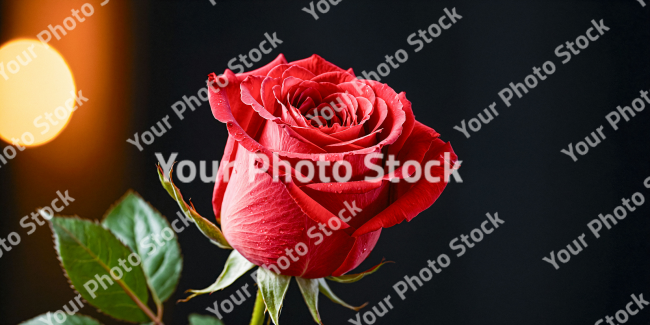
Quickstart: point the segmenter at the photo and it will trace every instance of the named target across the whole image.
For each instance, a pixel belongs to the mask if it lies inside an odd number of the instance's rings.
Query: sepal
[[[226,262],[224,269],[214,284],[213,284],[207,288],[200,290],[187,290],[193,294],[188,297],[180,302],[186,302],[199,295],[211,293],[221,290],[229,286],[242,276],[247,272],[252,269],[255,265],[247,260],[237,251],[233,250]]]
[[[168,180],[165,176],[161,166],[158,164],[157,166],[160,182],[172,198],[177,202],[184,214],[194,222],[202,233],[211,240],[212,243],[223,249],[233,249],[227,241],[222,232],[216,225],[200,215],[198,213],[193,206],[188,205],[184,200],[179,189],[175,186],[171,177],[173,169],[169,172],[170,177]]]

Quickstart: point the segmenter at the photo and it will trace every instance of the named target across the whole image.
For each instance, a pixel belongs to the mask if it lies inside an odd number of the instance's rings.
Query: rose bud
[[[229,136],[217,176],[213,199],[213,208],[228,243],[249,261],[281,274],[306,278],[317,278],[342,275],[357,267],[371,252],[378,240],[382,229],[410,220],[433,204],[445,188],[457,159],[449,143],[443,142],[436,131],[416,121],[410,103],[403,92],[399,94],[387,85],[371,80],[358,80],[351,70],[344,70],[316,55],[289,64],[281,54],[268,65],[248,73],[236,74],[227,69],[221,77],[211,73],[209,81],[210,103],[215,118],[227,125]]]

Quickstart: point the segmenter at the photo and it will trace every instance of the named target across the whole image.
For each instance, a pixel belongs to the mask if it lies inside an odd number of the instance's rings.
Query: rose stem
[[[265,306],[263,298],[260,290],[258,290],[252,317],[250,324],[251,325],[263,325],[263,323],[265,316]]]

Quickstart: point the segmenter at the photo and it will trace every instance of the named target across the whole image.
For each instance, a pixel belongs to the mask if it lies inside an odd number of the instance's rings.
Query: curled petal
[[[403,109],[403,106],[394,90],[388,86],[372,80],[364,80],[373,90],[377,96],[377,102],[381,99],[385,101],[388,113],[386,118],[380,127],[391,131],[390,133],[384,134],[380,137],[380,141],[387,140],[384,144],[392,144],[397,141],[403,131],[403,125],[406,120],[406,115]],[[379,106],[378,102],[375,106]]]
[[[415,117],[412,110],[411,102],[406,99],[405,91],[399,94],[399,100],[402,104],[406,119],[404,123],[403,128],[402,134],[388,149],[387,153],[395,155],[401,151],[404,144],[411,135],[411,131],[412,133],[416,122]]]
[[[257,76],[264,76],[268,73],[274,68],[279,65],[287,64],[287,61],[283,54],[279,54],[278,57],[268,64],[255,70],[243,73],[237,74],[239,82],[243,81],[246,77],[254,75]]]
[[[370,103],[374,103],[376,98],[374,91],[366,84],[359,80],[355,79],[355,80],[343,83],[336,85],[344,91],[348,92],[356,97],[365,97]]]
[[[336,271],[332,275],[336,277],[344,274],[354,269],[363,262],[374,248],[381,234],[381,229],[376,229],[378,230],[357,237],[354,245],[346,259]]]
[[[415,121],[414,127],[411,136],[403,150],[394,158],[402,164],[390,174],[386,167],[384,179],[389,180],[396,178],[402,179],[403,178],[411,175],[414,173],[404,170],[404,163],[408,161],[414,161],[423,166],[423,160],[429,149],[434,144],[434,140],[438,138],[440,134],[419,122]]]
[[[428,180],[424,177],[420,178],[416,183],[408,185],[408,189],[389,206],[357,229],[352,236],[357,237],[369,233],[381,228],[391,227],[404,221],[405,220],[410,221],[421,212],[430,207],[437,199],[441,194],[447,184],[444,180],[444,152],[450,153],[451,161],[447,162],[453,166],[457,158],[449,143],[445,143],[439,139],[435,139],[425,157],[422,164],[434,160],[442,161],[437,167],[433,167],[431,173],[433,177],[440,177],[437,182]]]
[[[304,80],[309,80],[315,77],[313,73],[306,69],[299,66],[294,65],[285,70],[282,75],[282,79],[284,79],[290,76],[291,76]]]
[[[382,125],[388,115],[388,108],[384,100],[380,98],[376,99],[376,104],[374,108],[374,114],[371,115],[368,122],[368,128],[369,132],[375,131],[377,129]]]
[[[267,76],[272,78],[276,78],[281,79],[284,72],[293,66],[289,64],[280,64],[271,69],[266,75]]]

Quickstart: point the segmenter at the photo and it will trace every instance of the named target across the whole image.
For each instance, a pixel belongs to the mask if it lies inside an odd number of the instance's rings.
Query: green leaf
[[[187,291],[194,293],[181,302],[186,302],[199,295],[210,293],[221,290],[229,286],[251,269],[256,265],[246,260],[237,250],[233,250],[226,262],[224,269],[214,284],[213,284],[207,288],[200,290],[191,290]]]
[[[146,306],[148,299],[147,285],[142,268],[139,264],[135,266],[127,261],[131,251],[108,230],[95,223],[75,218],[54,217],[50,222],[55,237],[56,249],[64,268],[71,283],[85,300],[105,313],[118,319],[134,322],[146,322],[150,320],[141,308]],[[112,269],[119,269],[124,275],[118,280],[113,279],[108,272]],[[99,283],[98,278],[103,279],[106,289]],[[89,289],[94,291],[94,298]],[[115,275],[119,275],[118,271],[114,271]],[[125,267],[120,266],[120,260]]]
[[[363,304],[362,306],[356,307],[350,305],[346,303],[336,296],[329,287],[324,278],[320,278],[322,279],[318,279],[320,292],[322,293],[335,303],[339,304],[347,308],[351,309],[355,311],[358,311],[366,306],[368,303]]]
[[[327,277],[327,279],[333,281],[341,283],[352,283],[356,282],[360,280],[366,276],[374,273],[382,266],[385,264],[390,263],[394,263],[390,261],[384,262],[383,260],[381,263],[366,271],[361,273],[355,274],[351,274],[335,277],[331,276]]]
[[[55,318],[51,312],[36,317],[18,325],[40,325],[49,324],[72,325],[101,325],[98,321],[92,318],[86,316],[80,315],[69,315],[64,313],[66,317],[65,321],[59,323],[57,318]]]
[[[174,184],[172,179],[166,179],[163,171],[160,165],[158,165],[158,173],[160,181],[171,197],[177,202],[184,214],[194,222],[202,233],[211,240],[212,243],[223,249],[233,249],[228,243],[220,229],[213,223],[198,214],[193,206],[188,205],[184,200],[179,189]],[[172,175],[173,170],[170,170],[169,175]]]
[[[257,274],[259,290],[261,291],[266,307],[274,324],[279,325],[279,317],[285,295],[289,285],[291,277],[274,273],[273,271],[260,267],[258,270]]]
[[[316,323],[322,324],[318,310],[319,283],[318,279],[306,279],[298,277],[295,277],[298,283],[300,290],[307,305]]]
[[[158,304],[165,301],[174,293],[180,277],[182,268],[182,256],[175,232],[164,217],[138,195],[129,191],[120,201],[110,209],[102,223],[107,228],[143,259],[142,265],[154,299]]]
[[[196,314],[190,314],[189,319],[190,325],[223,325],[223,322],[217,318],[212,316],[208,316]]]

